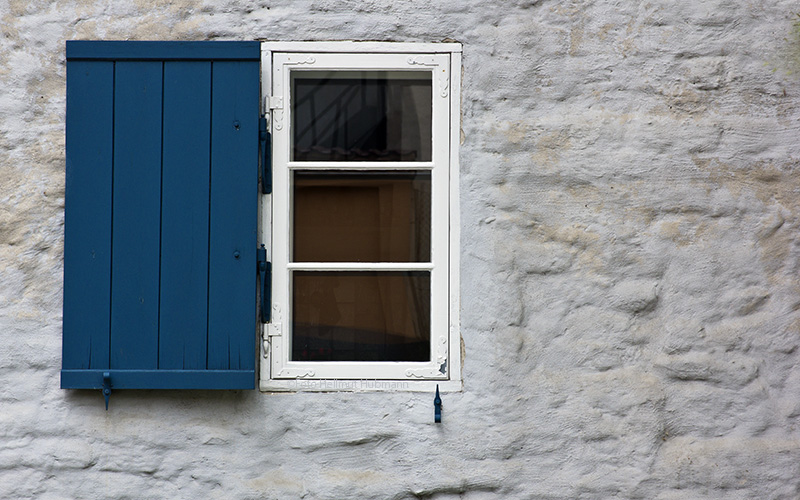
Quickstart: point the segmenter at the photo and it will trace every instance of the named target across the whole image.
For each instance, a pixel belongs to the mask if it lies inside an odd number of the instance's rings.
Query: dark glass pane
[[[426,272],[381,272],[375,271],[333,272],[294,271],[293,275],[292,330],[292,361],[430,361],[430,274]]]
[[[294,176],[293,236],[293,260],[298,262],[430,262],[431,205],[431,172],[321,172],[295,171]]]
[[[292,161],[431,161],[432,103],[431,73],[427,72],[399,71],[294,71],[292,75]]]

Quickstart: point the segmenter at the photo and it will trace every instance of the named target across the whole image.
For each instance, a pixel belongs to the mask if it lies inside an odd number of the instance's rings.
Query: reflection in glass
[[[378,271],[334,272],[294,271],[293,276],[292,323],[292,361],[430,361],[430,273],[419,271],[382,272]]]
[[[294,175],[293,238],[293,257],[296,262],[430,262],[431,203],[431,172],[324,172],[296,171]]]
[[[424,71],[293,71],[292,76],[292,161],[431,161],[432,101],[431,73]]]

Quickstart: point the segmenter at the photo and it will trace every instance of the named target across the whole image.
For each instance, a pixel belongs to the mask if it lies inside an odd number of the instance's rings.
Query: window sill
[[[461,380],[385,380],[365,379],[361,380],[341,379],[312,379],[305,378],[301,379],[281,380],[269,379],[260,381],[260,392],[284,393],[289,392],[427,392],[434,393],[438,384],[440,392],[463,392],[463,384]]]

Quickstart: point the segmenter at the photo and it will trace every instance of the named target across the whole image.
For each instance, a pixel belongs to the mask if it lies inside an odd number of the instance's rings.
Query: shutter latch
[[[257,251],[257,261],[261,287],[260,302],[260,314],[262,323],[268,323],[270,319],[271,289],[271,263],[267,262],[265,245],[263,243]]]

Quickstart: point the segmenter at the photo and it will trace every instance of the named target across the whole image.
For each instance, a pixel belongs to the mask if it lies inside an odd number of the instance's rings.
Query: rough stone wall
[[[0,0],[0,451],[0,499],[111,498],[296,498],[767,499],[800,499],[800,162],[800,5],[790,0],[629,1],[467,0],[247,0],[154,2]],[[432,424],[431,394],[388,393],[117,392],[107,413],[97,392],[59,390],[63,240],[65,62],[66,39],[206,39],[459,41],[464,44],[461,174],[463,392],[444,395],[444,424]]]

